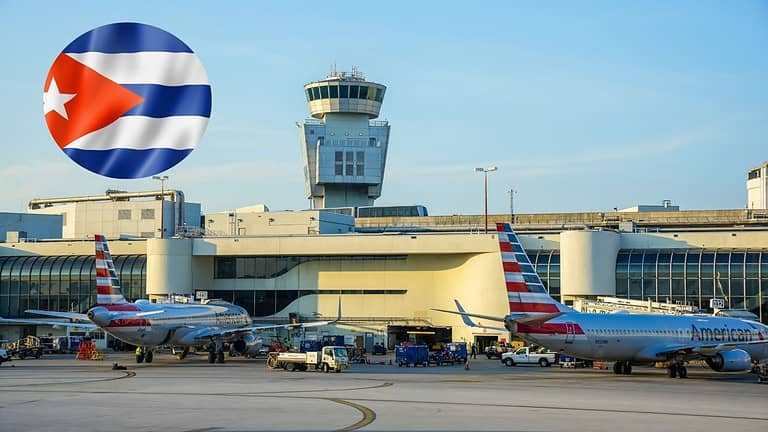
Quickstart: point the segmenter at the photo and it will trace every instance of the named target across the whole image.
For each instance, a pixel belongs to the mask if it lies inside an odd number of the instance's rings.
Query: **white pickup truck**
[[[547,367],[555,363],[556,357],[556,353],[552,352],[547,349],[534,349],[530,347],[524,347],[515,351],[502,354],[501,361],[503,364],[509,367],[519,364],[538,364],[542,367]]]
[[[298,370],[305,371],[310,368],[319,369],[326,373],[333,369],[337,373],[345,369],[349,368],[349,363],[347,351],[346,347],[336,346],[324,346],[320,352],[313,351],[309,352],[276,352],[268,354],[267,363],[268,367],[273,368],[282,368],[288,371],[294,371]]]

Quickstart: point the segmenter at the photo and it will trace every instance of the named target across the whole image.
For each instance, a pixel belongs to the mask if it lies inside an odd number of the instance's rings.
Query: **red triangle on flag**
[[[48,91],[52,78],[55,78],[59,91],[64,94],[75,94],[76,96],[66,103],[67,119],[55,111],[48,112],[45,117],[49,129],[54,139],[61,149],[80,137],[109,125],[135,106],[143,102],[143,98],[67,55],[62,53],[57,58],[52,66],[46,79],[44,90]]]

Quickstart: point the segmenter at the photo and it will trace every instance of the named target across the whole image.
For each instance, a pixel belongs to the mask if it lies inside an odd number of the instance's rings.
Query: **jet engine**
[[[259,350],[262,348],[262,338],[257,336],[254,334],[249,334],[241,339],[234,342],[232,345],[235,350],[245,356],[249,357],[253,357],[257,355]]]
[[[709,357],[705,360],[708,366],[714,370],[720,372],[733,372],[749,370],[751,367],[751,357],[748,352],[740,349],[731,349],[733,350],[723,351],[718,353],[711,357]]]
[[[98,306],[90,309],[87,313],[88,318],[97,325],[103,327],[110,323],[111,315],[110,311],[106,307]]]

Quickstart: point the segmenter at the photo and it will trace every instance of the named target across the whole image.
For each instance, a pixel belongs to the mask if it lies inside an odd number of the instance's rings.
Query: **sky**
[[[669,200],[683,209],[736,209],[746,207],[746,171],[768,160],[768,1],[481,2],[424,1],[352,2],[53,2],[0,0],[0,40],[5,41],[0,67],[0,211],[25,212],[29,199],[102,194],[106,189],[139,190],[160,189],[157,180],[114,180],[90,173],[69,160],[50,137],[42,112],[43,83],[54,59],[69,42],[93,28],[115,22],[133,21],[157,26],[178,36],[199,55],[212,85],[213,107],[208,129],[195,150],[179,164],[162,174],[170,176],[166,187],[183,190],[188,201],[201,202],[204,212],[222,211],[264,202],[272,210],[308,208],[296,123],[310,116],[302,85],[325,78],[334,63],[340,71],[356,66],[371,80],[388,86],[380,116],[391,123],[390,145],[380,205],[425,204],[432,214],[481,214],[483,210],[483,177],[474,167],[499,166],[489,177],[488,204],[490,213],[509,213],[512,188],[515,213],[602,211]]]

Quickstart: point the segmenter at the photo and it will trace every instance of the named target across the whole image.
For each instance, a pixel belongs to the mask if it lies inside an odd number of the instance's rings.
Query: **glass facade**
[[[392,256],[386,255],[362,256],[274,256],[230,257],[220,256],[214,258],[214,279],[274,279],[286,273],[300,264],[313,261],[329,261],[341,264],[357,263],[364,266],[366,262],[373,262],[404,261],[408,257],[403,255]],[[403,295],[407,291],[402,289],[352,289],[324,290],[302,289],[296,286],[296,289],[284,289],[280,290],[268,289],[242,290],[208,290],[208,298],[216,298],[232,302],[246,309],[252,317],[268,316],[280,312],[292,302],[306,295],[370,295],[374,294],[383,295]]]
[[[364,99],[374,101],[381,103],[384,97],[385,89],[373,86],[357,85],[322,85],[306,89],[306,97],[309,102],[320,99]]]
[[[335,256],[271,256],[237,257],[216,256],[214,260],[214,279],[271,279],[281,276],[299,264],[312,261],[331,261],[348,262],[371,261],[404,261],[407,257],[403,255],[375,255]]]
[[[526,251],[540,278],[551,297],[559,301],[561,300],[560,267],[560,256],[559,251],[545,250],[540,250],[536,251]]]
[[[8,318],[30,318],[23,312],[27,309],[39,309],[43,310],[85,312],[96,303],[95,272],[95,261],[92,255],[86,256],[12,256],[0,257],[0,316]],[[120,280],[123,294],[130,301],[146,297],[146,256],[142,255],[114,256],[113,258],[117,274]]]
[[[759,316],[762,322],[768,322],[768,251],[756,250],[703,250],[699,249],[659,250],[641,250],[620,250],[616,263],[616,297],[638,300],[649,300],[691,305],[704,310],[709,309],[710,299],[715,298],[725,299],[727,309],[745,309]],[[559,251],[541,250],[528,253],[546,287],[554,298],[560,299],[560,284]]]

